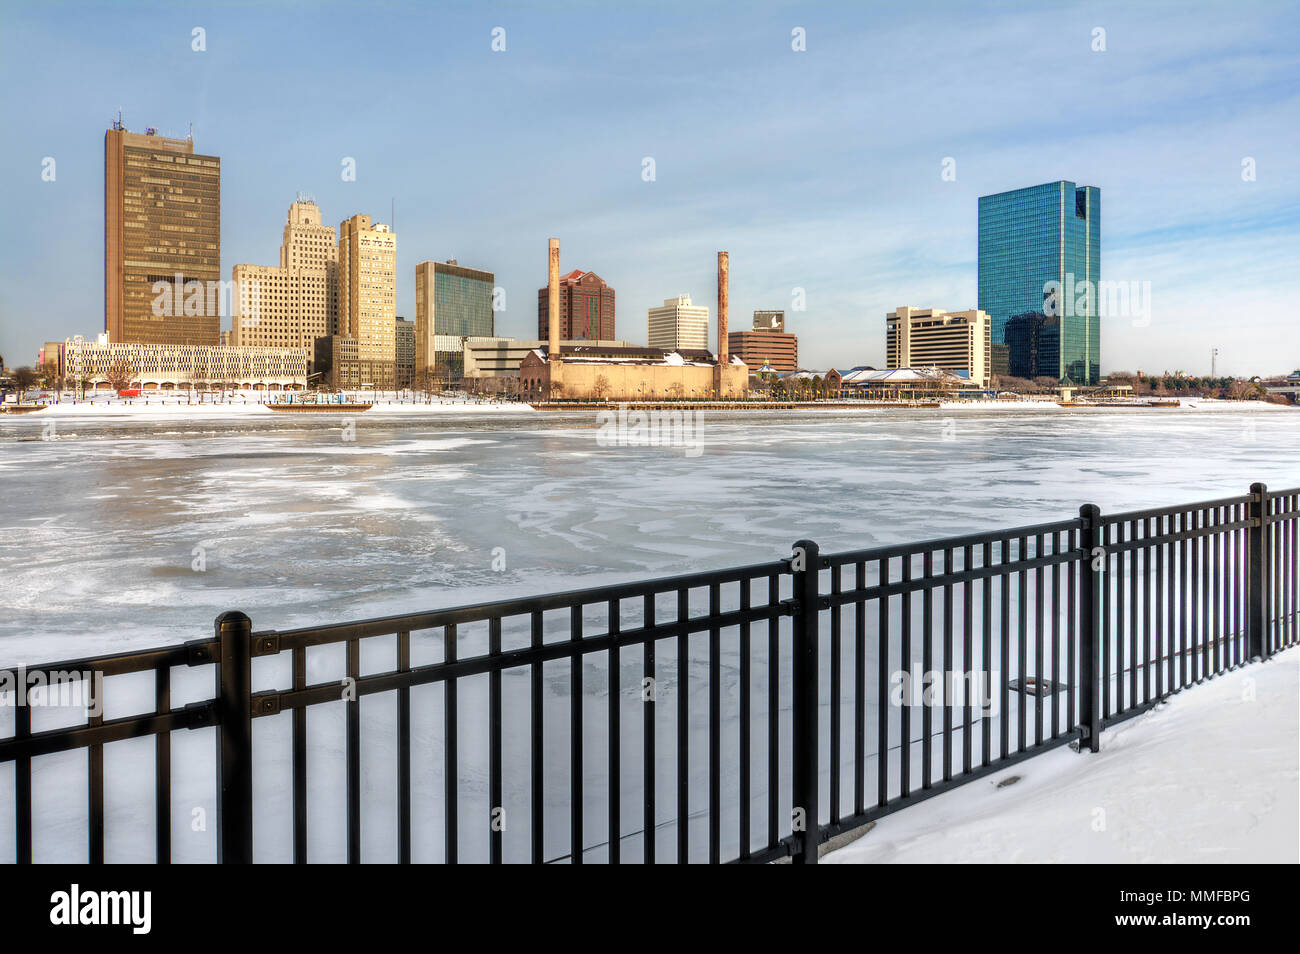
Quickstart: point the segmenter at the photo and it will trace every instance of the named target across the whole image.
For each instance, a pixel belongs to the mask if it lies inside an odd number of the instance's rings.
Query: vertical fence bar
[[[1215,674],[1221,673],[1223,661],[1221,643],[1226,632],[1223,622],[1224,605],[1222,600],[1223,531],[1219,530],[1212,538],[1212,545],[1214,557],[1213,588],[1214,607],[1213,612],[1213,669]],[[1221,526],[1225,521],[1223,508],[1216,507],[1214,511],[1216,528]]]
[[[999,705],[1000,758],[1006,758],[1009,753],[1010,725],[1009,680],[1011,676],[1010,661],[1010,607],[1011,577],[1009,553],[1011,538],[1002,538],[999,542],[1000,609],[999,646],[999,664],[1001,671],[998,679]]]
[[[231,611],[219,615],[215,622],[215,634],[219,644],[219,662],[216,673],[216,691],[219,715],[217,730],[217,791],[218,863],[251,863],[253,859],[252,835],[251,682],[251,619],[241,612]]]
[[[794,654],[793,698],[793,805],[796,813],[801,813],[803,833],[791,860],[797,864],[816,864],[818,859],[819,826],[818,821],[819,796],[818,791],[819,756],[818,695],[819,612],[820,608],[819,575],[821,561],[818,544],[807,539],[795,543],[796,557],[791,567],[800,567],[799,554],[803,557],[802,568],[794,571],[794,595],[798,608],[793,621]]]
[[[502,860],[502,847],[504,812],[502,792],[502,674],[499,667],[494,666],[489,675],[489,863],[500,864]],[[501,651],[501,618],[494,616],[489,621],[489,636],[488,651],[490,656],[499,658]]]
[[[929,582],[933,575],[934,551],[926,550],[923,554],[924,566],[922,577],[925,583],[922,589],[922,623],[921,628],[922,650],[922,681],[933,671],[933,590]],[[922,789],[928,789],[932,786],[933,724],[932,705],[922,704]]]
[[[458,863],[458,760],[457,689],[455,677],[449,677],[444,682],[444,774],[445,862],[452,865]],[[457,627],[455,623],[444,625],[444,660],[449,663],[457,661]]]
[[[542,664],[536,661],[531,665],[530,718],[530,728],[531,742],[530,763],[531,861],[534,865],[545,863],[544,830],[544,809],[543,758],[544,724],[543,694],[544,688]],[[543,614],[539,611],[532,611],[530,618],[530,645],[535,650],[540,648],[544,642]]]
[[[1179,569],[1179,595],[1178,600],[1179,612],[1177,642],[1179,663],[1177,668],[1179,690],[1189,683],[1188,665],[1190,656],[1189,627],[1188,539],[1181,539],[1177,542]],[[1185,512],[1178,514],[1178,533],[1185,533],[1189,528],[1191,515]]]
[[[1130,709],[1138,704],[1139,667],[1145,665],[1145,660],[1140,655],[1139,580],[1145,569],[1143,558],[1144,552],[1142,547],[1133,549],[1129,570],[1129,614],[1130,663],[1129,674],[1130,687],[1128,699]],[[1139,532],[1140,520],[1129,521],[1129,540],[1137,543],[1141,538]]]
[[[840,820],[841,756],[841,702],[842,656],[841,607],[836,600],[831,609],[830,712],[829,803],[829,822],[834,823]],[[831,592],[837,595],[842,592],[841,581],[843,567],[837,566],[831,569]]]
[[[1103,569],[1107,564],[1107,557],[1101,544],[1101,513],[1096,505],[1088,504],[1080,508],[1081,542],[1079,618],[1080,622],[1080,751],[1098,752],[1102,712],[1101,686],[1103,677],[1101,670],[1101,643],[1102,631],[1099,610],[1101,606],[1102,570],[1098,570],[1098,561]]]
[[[877,672],[877,715],[878,719],[877,748],[877,804],[884,808],[888,802],[889,724],[889,609],[890,599],[886,591],[890,578],[890,560],[886,557],[879,560],[878,585],[882,592],[878,599]]]
[[[768,846],[775,845],[779,839],[780,776],[779,764],[780,722],[779,699],[780,663],[780,618],[772,615],[768,622],[768,648],[767,671],[768,706],[767,732],[768,780]],[[768,576],[768,604],[773,607],[780,603],[780,578],[776,573]]]
[[[102,744],[92,744],[87,747],[88,843],[88,864],[104,864],[104,757]],[[88,725],[97,726],[103,723],[103,700],[97,714],[89,714],[87,721]]]
[[[1018,694],[1017,719],[1017,752],[1023,752],[1027,747],[1027,687],[1026,682],[1028,678],[1027,655],[1028,571],[1023,568],[1017,574],[1017,672],[1020,689]],[[1022,564],[1027,560],[1027,537],[1018,537],[1017,550],[1017,561]]]
[[[349,864],[359,864],[361,859],[361,795],[359,694],[357,690],[357,682],[359,678],[359,639],[349,639],[346,643],[347,667],[350,695],[346,702],[346,750],[347,858]]]
[[[721,652],[720,627],[715,623],[720,613],[720,584],[714,583],[709,588],[709,612],[712,622],[709,632],[709,823],[708,829],[709,843],[709,863],[720,864],[721,856]]]
[[[677,665],[676,775],[677,791],[676,806],[677,864],[689,863],[689,635],[686,628],[689,617],[689,589],[679,588],[677,592]]]
[[[739,712],[738,727],[739,811],[738,823],[739,831],[739,856],[742,860],[748,858],[751,852],[751,788],[752,782],[751,741],[751,721],[752,717],[751,694],[752,669],[751,628],[749,620],[742,620],[739,630],[739,691],[738,706]],[[739,609],[743,615],[751,608],[753,579],[745,578],[740,582]]]
[[[656,724],[655,709],[657,693],[656,672],[656,640],[648,637],[643,645],[642,722],[643,744],[643,864],[655,864],[656,806],[656,779],[655,764],[656,760],[655,733]],[[643,628],[649,630],[655,627],[655,595],[651,593],[643,596]]]
[[[307,844],[307,811],[306,726],[307,706],[298,706],[293,709],[292,718],[293,856],[295,864],[306,864],[308,859]],[[306,647],[297,646],[291,652],[292,684],[295,691],[306,689]]]
[[[911,699],[906,693],[899,708],[900,740],[900,797],[909,796],[911,789]],[[909,686],[913,671],[911,642],[912,624],[912,590],[905,586],[900,594],[900,671],[905,674],[904,684]],[[906,584],[912,581],[912,554],[904,554],[901,559],[901,583]]]
[[[865,628],[866,601],[859,598],[854,604],[855,633],[854,638],[854,695],[855,701],[854,774],[854,814],[861,814],[865,808],[865,775],[866,771],[865,744],[866,717],[865,678],[866,641]],[[859,594],[866,588],[866,562],[860,561],[855,564],[855,588]]]
[[[14,759],[15,793],[15,841],[16,853],[15,860],[17,864],[32,864],[32,792],[31,755],[22,755]],[[29,738],[31,734],[31,709],[26,696],[29,688],[25,685],[19,685],[15,691],[24,695],[15,701],[15,741]]]
[[[1062,699],[1060,691],[1060,612],[1061,608],[1060,595],[1061,567],[1059,562],[1053,562],[1051,574],[1052,608],[1051,675],[1052,691],[1050,697],[1052,706],[1051,735],[1054,740],[1060,733],[1060,708]],[[1054,533],[1052,537],[1052,556],[1058,559],[1062,551],[1062,533]]]
[[[1105,551],[1100,579],[1101,587],[1100,618],[1101,659],[1100,663],[1101,683],[1101,707],[1099,718],[1104,720],[1112,711],[1111,704],[1111,683],[1110,674],[1112,670],[1111,623],[1112,589],[1110,582],[1112,559],[1108,548],[1113,536],[1118,543],[1118,527],[1113,525],[1099,528],[1098,543]]]
[[[1035,571],[1035,650],[1034,654],[1035,690],[1033,696],[1035,711],[1035,745],[1042,745],[1043,738],[1045,698],[1055,698],[1044,693],[1044,647],[1045,641],[1044,592],[1045,568],[1040,564]],[[1036,537],[1034,554],[1036,559],[1040,559],[1044,554],[1044,535],[1040,534]]]
[[[1269,579],[1268,564],[1269,552],[1266,544],[1267,536],[1265,522],[1267,517],[1268,497],[1266,485],[1262,483],[1251,484],[1250,492],[1253,497],[1250,506],[1251,525],[1249,529],[1248,548],[1249,575],[1248,612],[1248,657],[1263,659],[1268,657],[1266,629],[1269,623],[1267,589]]]
[[[170,732],[160,730],[155,737],[155,856],[157,864],[167,864],[171,860],[171,739]],[[171,710],[170,675],[170,665],[161,665],[155,671],[155,711],[161,715]]]
[[[1066,547],[1075,554],[1068,563],[1066,577],[1067,598],[1066,625],[1067,664],[1066,669],[1067,692],[1066,705],[1066,727],[1067,731],[1076,725],[1076,696],[1079,680],[1076,674],[1078,643],[1077,613],[1078,601],[1077,591],[1078,567],[1081,561],[1075,551],[1082,546],[1080,531],[1075,529],[1066,532]],[[1082,559],[1088,559],[1086,552]]]
[[[615,637],[611,644],[608,657],[608,789],[608,861],[612,864],[620,864],[621,852],[621,666],[620,648],[617,637],[621,630],[621,600],[612,598],[608,603],[607,612],[608,632]]]
[[[968,576],[963,585],[963,668],[966,673],[964,695],[962,742],[962,773],[970,773],[972,765],[972,734],[974,726],[970,680],[975,678],[976,669],[973,664],[973,582]],[[973,568],[973,548],[967,545],[963,550],[962,569],[968,574]]]
[[[982,597],[981,665],[987,680],[995,679],[992,663],[992,577],[986,573],[983,578]],[[981,764],[986,767],[991,764],[992,758],[991,749],[992,721],[985,712],[981,716]],[[984,542],[982,554],[982,565],[986,570],[993,566],[992,550],[992,542]],[[989,682],[988,689],[991,695],[994,686]],[[1005,720],[1005,712],[999,717]],[[985,705],[991,700],[982,700]]]
[[[953,603],[954,586],[950,583],[944,585],[943,592],[944,610],[942,656],[943,654],[942,715],[943,746],[942,759],[942,777],[945,782],[952,779],[952,702],[951,691],[953,684]],[[946,548],[943,552],[943,573],[949,578],[953,571],[953,548]]]
[[[1165,637],[1164,595],[1165,577],[1165,544],[1157,542],[1153,547],[1155,559],[1154,624],[1154,656],[1152,662],[1155,669],[1155,698],[1164,698],[1164,679],[1165,667],[1162,663],[1167,644]],[[1164,516],[1156,516],[1152,533],[1157,540],[1164,535]]]
[[[411,860],[411,760],[410,727],[411,719],[410,686],[404,686],[397,692],[398,720],[398,859],[400,864],[409,864]],[[397,634],[397,663],[399,672],[410,672],[410,633],[405,631]]]
[[[577,865],[583,864],[583,797],[584,793],[583,740],[583,658],[581,650],[583,627],[583,605],[571,606],[570,613],[570,833],[570,864]]]

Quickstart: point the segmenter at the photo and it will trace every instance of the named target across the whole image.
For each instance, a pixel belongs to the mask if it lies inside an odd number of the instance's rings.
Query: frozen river
[[[1300,411],[1248,411],[985,412],[932,410],[704,416],[700,449],[602,445],[594,414],[438,421],[359,416],[352,435],[335,419],[58,421],[52,435],[37,416],[0,421],[0,634],[7,664],[65,657],[204,636],[220,611],[240,608],[262,629],[383,615],[785,557],[793,540],[808,537],[830,551],[1069,517],[1086,501],[1114,511],[1243,493],[1257,479],[1275,488],[1300,484]]]
[[[222,610],[243,609],[259,630],[375,616],[777,559],[804,536],[834,550],[1060,519],[1091,501],[1110,511],[1236,495],[1259,479],[1276,489],[1300,485],[1300,411],[1222,408],[1216,410],[1034,411],[933,410],[705,415],[699,444],[686,447],[608,446],[593,415],[428,419],[360,415],[352,431],[339,419],[99,420],[20,418],[0,423],[0,665],[52,660],[205,636]],[[109,860],[152,861],[153,740],[136,738],[106,747],[106,849]],[[308,724],[309,853],[312,860],[342,860],[345,848],[342,702],[313,706]],[[363,859],[388,862],[395,854],[395,709],[391,692],[361,702]],[[74,861],[85,859],[86,757],[69,751],[34,762],[36,859]],[[442,858],[442,686],[412,690],[413,852],[416,861]],[[213,860],[215,831],[189,822],[215,811],[211,729],[173,733],[173,855],[179,861]],[[259,861],[291,858],[289,715],[255,722],[255,851]],[[459,795],[462,859],[485,857],[487,825],[486,676],[460,680]],[[547,858],[563,860],[568,846],[569,675],[564,661],[547,666],[543,742]],[[515,669],[504,676],[506,859],[528,857],[528,674]],[[597,653],[584,663],[584,845],[594,861],[605,852],[606,656]],[[623,850],[628,861],[641,855],[641,655],[630,649],[623,657]],[[691,647],[688,669],[692,859],[705,847],[707,765],[707,646]],[[722,660],[724,854],[736,850],[737,649],[728,634]],[[676,728],[666,704],[656,726],[659,856],[675,858]],[[110,687],[108,717],[149,710],[152,684],[146,673],[133,689]],[[765,732],[754,733],[753,823],[761,829],[766,811]],[[13,857],[12,768],[0,770],[0,857]],[[212,676],[176,667],[174,705],[207,696]],[[312,683],[341,677],[340,647],[322,647],[307,665]],[[788,631],[782,641],[779,729],[782,753],[789,753]],[[753,718],[763,725],[768,661],[760,650],[754,663]],[[664,643],[656,672],[670,694],[681,684],[675,650]],[[868,779],[875,776],[875,685],[868,683]],[[259,689],[282,684],[285,676],[254,667]],[[782,767],[780,812],[788,817],[788,767]],[[13,732],[12,709],[0,710],[0,738]],[[889,759],[897,764],[901,739],[891,723]],[[908,746],[920,753],[916,722]]]

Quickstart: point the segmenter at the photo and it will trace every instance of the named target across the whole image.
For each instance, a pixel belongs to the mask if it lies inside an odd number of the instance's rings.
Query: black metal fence
[[[212,638],[149,650],[0,671],[6,687],[16,687],[13,736],[0,740],[0,763],[13,763],[15,856],[20,863],[33,858],[33,773],[45,757],[77,749],[86,751],[88,861],[105,860],[104,747],[152,736],[155,857],[169,862],[173,847],[173,734],[210,727],[216,738],[217,859],[241,863],[254,860],[254,719],[268,719],[286,737],[291,788],[285,817],[294,862],[308,861],[309,802],[340,803],[347,861],[362,861],[363,838],[394,849],[385,860],[486,861],[816,861],[821,844],[893,811],[1071,741],[1096,752],[1103,728],[1141,713],[1176,691],[1300,642],[1297,548],[1300,489],[1271,493],[1257,483],[1246,496],[1105,516],[1090,504],[1073,520],[830,555],[801,540],[789,559],[738,568],[352,623],[256,633],[244,613],[223,613]],[[98,707],[80,724],[34,731],[26,687],[68,678],[103,679],[153,673],[152,711],[108,719]],[[378,732],[395,743],[393,774],[386,786],[396,832],[366,829],[362,762]],[[308,716],[341,709],[341,793],[308,782],[309,759],[328,758],[308,741]],[[211,698],[173,707],[173,669],[209,666],[215,675]],[[342,648],[342,678],[309,680],[309,654]],[[413,717],[415,694],[434,706],[427,721]],[[417,836],[412,822],[432,817],[441,823]],[[414,774],[416,755],[431,764]]]

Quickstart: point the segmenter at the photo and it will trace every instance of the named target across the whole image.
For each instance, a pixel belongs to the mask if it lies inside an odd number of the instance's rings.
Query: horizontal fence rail
[[[0,764],[12,763],[13,857],[31,863],[35,837],[50,837],[32,784],[57,759],[84,751],[87,861],[105,861],[105,750],[151,739],[154,859],[173,859],[175,781],[184,773],[215,778],[215,859],[252,862],[256,811],[259,839],[276,827],[293,862],[328,859],[457,862],[814,862],[827,841],[911,804],[1065,744],[1096,752],[1104,728],[1144,712],[1173,693],[1300,642],[1297,547],[1300,489],[1271,493],[1257,483],[1247,495],[1108,516],[1088,504],[1072,520],[833,554],[800,540],[788,560],[366,621],[260,632],[242,612],[223,613],[212,637],[163,648],[0,670],[0,690],[12,706],[12,729],[0,741]],[[216,751],[207,766],[172,758],[182,731],[211,731]],[[173,690],[187,671],[207,668],[214,682],[196,701],[173,703]],[[253,757],[264,746],[284,759],[268,768]],[[118,713],[112,699],[152,711]]]

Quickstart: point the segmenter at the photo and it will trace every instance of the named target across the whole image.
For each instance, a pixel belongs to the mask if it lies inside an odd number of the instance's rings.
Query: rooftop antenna
[[[192,143],[193,139],[193,125],[192,120],[188,125],[188,129],[187,140]]]
[[[117,119],[113,124],[113,128],[116,130],[123,130],[124,128],[122,114],[122,108],[119,107]]]

